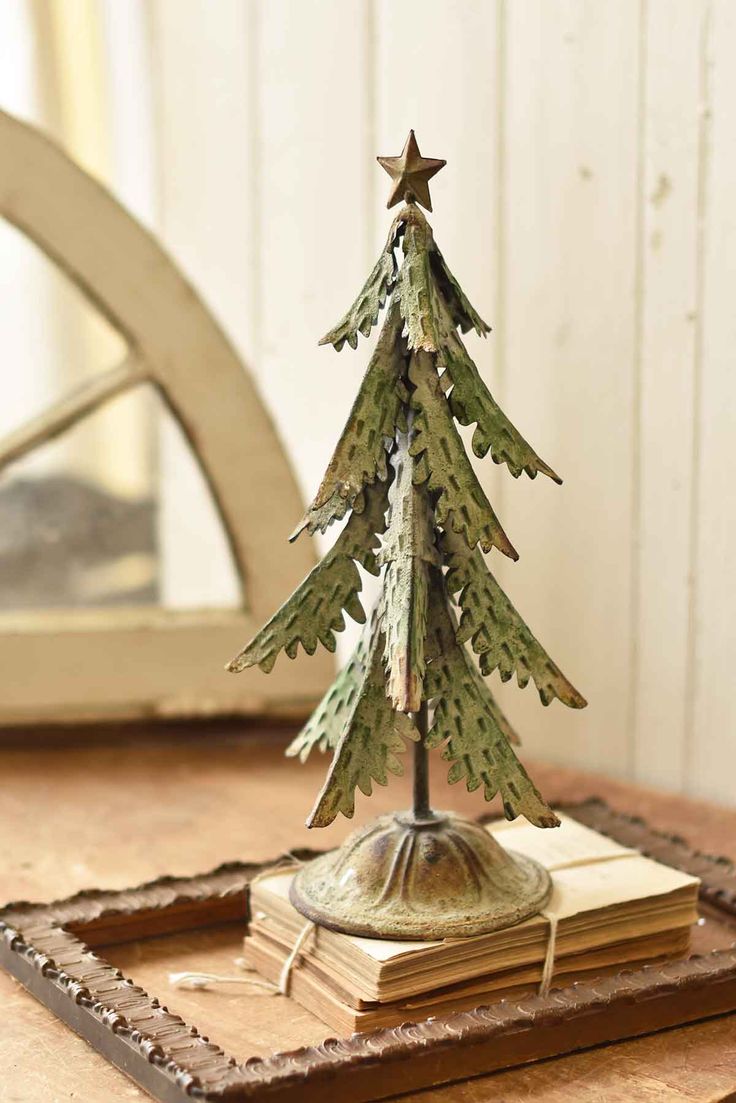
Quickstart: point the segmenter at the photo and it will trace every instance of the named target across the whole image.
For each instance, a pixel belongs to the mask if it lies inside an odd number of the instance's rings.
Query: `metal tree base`
[[[313,922],[344,933],[371,937],[422,940],[470,936],[511,926],[536,913],[547,901],[551,888],[549,873],[533,859],[506,851],[484,828],[448,813],[430,813],[423,819],[409,813],[387,814],[351,835],[341,847],[306,864],[293,879],[290,895],[293,906]]]

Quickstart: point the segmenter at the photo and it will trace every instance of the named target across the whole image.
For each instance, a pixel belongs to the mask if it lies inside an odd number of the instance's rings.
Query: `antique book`
[[[690,926],[697,920],[697,879],[654,861],[563,815],[560,829],[542,833],[521,820],[491,824],[489,831],[506,848],[534,858],[547,868],[553,880],[553,893],[543,912],[515,926],[470,938],[415,942],[361,938],[309,925],[286,979],[283,975],[284,965],[305,928],[305,920],[289,902],[289,887],[297,867],[289,866],[265,873],[252,884],[251,919],[244,944],[245,962],[270,981],[287,984],[291,996],[340,1032],[374,1029],[529,993],[550,982],[555,988],[615,969],[627,962],[658,961],[684,953],[688,947]]]

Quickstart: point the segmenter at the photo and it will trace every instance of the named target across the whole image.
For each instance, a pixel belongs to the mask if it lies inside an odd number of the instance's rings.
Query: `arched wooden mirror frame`
[[[224,671],[224,663],[271,614],[315,563],[309,541],[286,544],[287,531],[303,510],[295,480],[269,418],[241,361],[206,307],[157,241],[101,186],[40,131],[0,111],[0,214],[30,239],[72,280],[124,338],[129,350],[125,361],[94,379],[0,442],[0,466],[5,466],[90,413],[114,395],[148,380],[155,385],[183,429],[210,487],[229,538],[247,607],[232,611],[177,612],[158,608],[53,611],[0,614],[0,724],[225,714],[290,714],[306,711],[333,677],[332,657],[323,651],[308,660],[281,661],[267,679],[257,669],[234,677]]]

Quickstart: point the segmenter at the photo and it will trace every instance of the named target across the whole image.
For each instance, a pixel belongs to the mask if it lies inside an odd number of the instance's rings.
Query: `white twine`
[[[548,939],[540,984],[537,995],[544,996],[548,994],[553,976],[555,964],[556,944],[558,921],[558,917],[555,913],[544,911],[538,913],[549,922]]]
[[[269,991],[273,995],[279,990],[272,982],[251,977],[228,976],[203,972],[185,972],[168,973],[168,981],[173,987],[196,990],[206,990],[213,984],[243,984]]]
[[[538,913],[549,923],[548,939],[541,978],[537,995],[546,996],[549,992],[554,973],[556,952],[556,943],[559,917],[552,911],[542,910]],[[578,858],[559,862],[545,867],[550,874],[560,871],[578,867],[589,863],[589,859]],[[639,852],[631,848],[622,848],[612,853],[599,856],[595,862],[607,862],[628,857]]]
[[[279,976],[278,989],[279,993],[283,995],[288,995],[290,987],[292,970],[296,962],[297,958],[307,939],[314,930],[316,925],[311,921],[307,921],[300,932],[294,945],[285,961]]]
[[[261,989],[272,995],[288,995],[291,982],[291,975],[299,955],[308,937],[315,928],[315,924],[309,920],[301,930],[282,967],[278,983],[255,977],[229,976],[212,973],[191,971],[172,973],[168,974],[168,981],[174,987],[196,990],[206,990],[215,984],[241,984]],[[237,958],[234,963],[240,968],[249,969],[243,958]]]

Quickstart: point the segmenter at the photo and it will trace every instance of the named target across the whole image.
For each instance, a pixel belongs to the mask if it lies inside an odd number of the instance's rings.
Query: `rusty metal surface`
[[[472,936],[523,921],[544,906],[552,889],[549,874],[538,862],[504,849],[487,831],[462,818],[442,813],[419,819],[413,814],[386,815],[354,833],[340,848],[305,864],[297,873],[291,887],[291,902],[305,915],[324,926],[360,936],[415,940]]]

